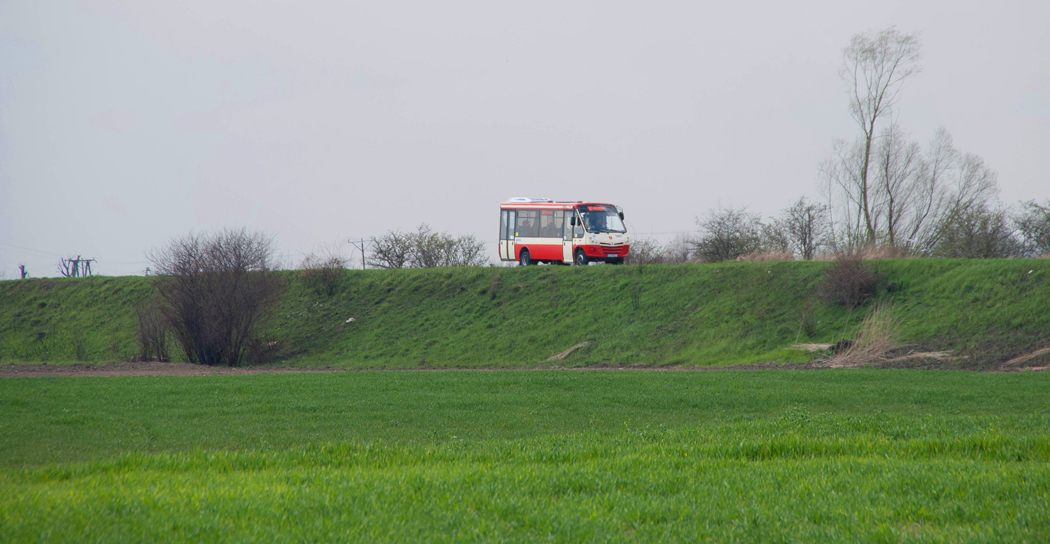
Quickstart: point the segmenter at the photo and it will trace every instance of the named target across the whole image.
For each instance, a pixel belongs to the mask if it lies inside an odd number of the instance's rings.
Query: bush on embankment
[[[948,349],[969,357],[961,365],[981,369],[1050,344],[1050,261],[904,259],[867,262],[882,278],[876,294],[861,307],[851,309],[823,301],[816,289],[829,263],[805,262],[570,267],[480,268],[345,271],[332,289],[318,290],[302,280],[302,272],[286,272],[289,286],[277,317],[266,334],[276,361],[296,365],[354,367],[448,367],[633,364],[656,365],[725,365],[768,361],[803,362],[812,356],[791,346],[797,342],[830,343],[852,338],[868,309],[875,304],[893,304],[900,319],[899,340],[915,349]],[[137,353],[135,305],[154,294],[150,278],[94,278],[0,281],[0,361],[104,361],[132,359]],[[548,357],[587,342],[564,359],[547,363]]]

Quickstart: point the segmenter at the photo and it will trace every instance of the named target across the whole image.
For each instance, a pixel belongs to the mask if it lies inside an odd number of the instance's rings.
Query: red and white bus
[[[535,198],[515,197],[500,205],[501,210],[499,252],[501,261],[517,261],[522,265],[529,265],[541,262],[548,263],[585,265],[593,261],[601,261],[612,264],[621,264],[628,253],[630,240],[624,223],[622,209],[612,204],[577,201],[557,201]]]

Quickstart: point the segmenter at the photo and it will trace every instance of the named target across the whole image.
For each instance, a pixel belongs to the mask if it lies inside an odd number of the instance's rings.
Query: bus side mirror
[[[624,214],[622,211],[618,213],[619,217],[621,220],[621,222],[624,218]]]
[[[577,222],[576,223],[576,218],[575,216],[570,218],[570,225],[575,226],[576,226]]]

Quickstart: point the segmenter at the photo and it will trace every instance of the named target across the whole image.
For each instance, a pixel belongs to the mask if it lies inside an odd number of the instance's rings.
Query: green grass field
[[[815,291],[828,262],[786,262],[657,266],[530,267],[347,271],[330,292],[313,288],[298,272],[285,272],[288,290],[265,338],[275,342],[277,365],[365,368],[586,366],[591,365],[705,366],[771,362],[806,362],[810,354],[790,347],[797,342],[832,342],[852,338],[871,305],[855,310],[824,304]],[[1050,344],[1050,259],[977,260],[905,259],[868,262],[885,277],[874,302],[891,303],[900,321],[899,340],[914,349],[948,349],[964,357],[955,367],[985,369]],[[154,295],[149,277],[0,281],[0,363],[130,360],[137,353],[135,305]],[[592,343],[555,364],[547,358],[585,340]],[[812,338],[805,337],[801,323],[808,312],[816,326]],[[1045,367],[1050,355],[1027,363]]]
[[[1045,373],[983,374],[956,372],[861,370],[728,372],[546,371],[388,372],[194,377],[0,379],[0,541],[512,541],[1047,542],[1050,536],[1050,377]]]

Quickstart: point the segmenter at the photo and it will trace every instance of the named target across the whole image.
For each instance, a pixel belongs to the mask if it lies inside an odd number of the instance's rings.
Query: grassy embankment
[[[444,541],[459,540],[540,541],[773,541],[846,542],[952,541],[1046,542],[1050,537],[1050,375],[857,370],[793,372],[383,372],[241,376],[0,379],[0,541]]]
[[[801,362],[810,356],[789,346],[797,342],[833,342],[852,337],[870,305],[853,311],[821,303],[815,292],[827,263],[790,262],[786,263],[732,263],[715,265],[555,267],[347,271],[330,294],[305,284],[300,273],[286,272],[289,290],[266,336],[277,341],[277,359],[291,365],[373,368],[396,367],[450,367],[623,364],[668,365],[725,365],[766,361]],[[958,364],[986,367],[1050,344],[1050,260],[961,260],[909,259],[868,262],[886,278],[874,302],[890,302],[900,320],[899,339],[918,349],[952,349],[969,358]],[[0,361],[100,362],[129,359],[136,354],[134,305],[152,295],[148,278],[0,281]],[[558,363],[544,363],[548,357],[585,341],[592,342]],[[803,334],[802,317],[810,311],[816,326],[812,339]],[[1044,365],[1048,357],[1028,363]]]

